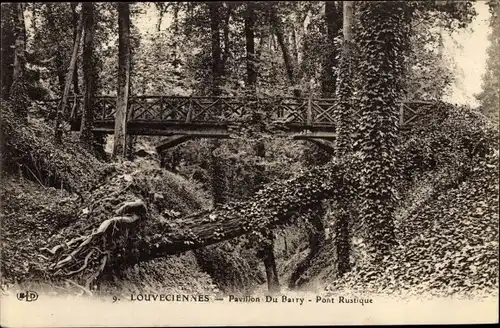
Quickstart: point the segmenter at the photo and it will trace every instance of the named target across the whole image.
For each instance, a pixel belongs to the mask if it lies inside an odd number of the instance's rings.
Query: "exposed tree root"
[[[137,215],[132,215],[134,216],[114,217],[103,222],[101,224],[97,230],[87,237],[85,239],[80,245],[62,260],[56,263],[53,267],[54,269],[58,269],[62,267],[67,263],[74,259],[78,253],[79,253],[96,238],[104,234],[113,222],[115,224],[120,222],[123,223],[131,223],[135,222],[141,218]]]
[[[85,258],[85,260],[84,264],[80,269],[73,271],[67,273],[66,276],[70,276],[74,274],[78,273],[82,271],[87,267],[89,258],[93,255],[94,251],[95,250],[91,250]]]
[[[98,257],[102,256],[102,260],[98,273],[102,272],[107,262],[108,254],[101,251],[93,245],[93,242],[100,237],[102,237],[110,230],[110,227],[115,228],[119,224],[123,224],[127,225],[136,222],[141,219],[141,214],[146,213],[146,206],[142,200],[137,199],[137,200],[130,202],[126,202],[115,211],[116,214],[131,214],[127,216],[119,216],[108,219],[102,222],[97,229],[87,236],[80,236],[73,239],[67,243],[55,246],[52,249],[44,248],[40,250],[45,250],[54,255],[61,249],[71,249],[71,246],[76,244],[81,241],[71,252],[62,259],[51,265],[49,268],[55,270],[62,269],[78,261],[79,254],[83,253],[87,253],[84,260],[84,264],[78,269],[62,274],[65,276],[72,276],[85,270],[88,266],[90,258],[96,253],[96,249],[100,254]],[[55,271],[59,273],[63,271]]]
[[[40,251],[46,251],[52,254],[52,255],[56,255],[59,251],[65,248],[70,248],[68,247],[77,242],[87,238],[87,236],[79,236],[81,237],[77,237],[64,244],[57,245],[50,249],[46,247],[40,248]]]

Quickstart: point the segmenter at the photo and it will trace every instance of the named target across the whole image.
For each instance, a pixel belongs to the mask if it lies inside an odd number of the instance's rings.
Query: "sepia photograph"
[[[500,68],[500,0],[397,1],[10,2],[1,4],[0,227],[0,324],[5,327],[214,326],[434,324],[499,323],[499,158]]]

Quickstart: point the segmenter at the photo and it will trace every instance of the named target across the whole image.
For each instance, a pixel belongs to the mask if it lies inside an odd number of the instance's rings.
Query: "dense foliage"
[[[451,2],[360,1],[353,4],[352,18],[341,2],[222,2],[130,3],[130,22],[122,24],[121,42],[130,42],[130,83],[118,83],[118,57],[123,58],[118,43],[118,5],[109,3],[2,5],[2,57],[2,97],[8,101],[2,108],[3,171],[9,175],[1,194],[9,205],[2,209],[8,240],[3,246],[14,255],[14,238],[22,238],[20,231],[36,228],[31,242],[12,258],[30,263],[20,270],[10,258],[4,271],[11,281],[30,279],[34,276],[61,282],[68,276],[88,291],[95,287],[153,290],[157,285],[215,292],[212,282],[225,292],[250,293],[266,280],[279,273],[292,288],[320,279],[343,288],[359,287],[387,292],[423,286],[434,293],[459,293],[490,289],[498,286],[497,272],[498,204],[498,130],[474,109],[439,102],[453,81],[452,71],[442,51],[442,34],[466,27],[476,15],[471,1]],[[126,138],[129,159],[115,158],[112,165],[103,153],[103,137],[91,131],[96,94],[122,95],[129,94],[267,96],[336,96],[335,116],[338,137],[328,154],[305,142],[276,137],[263,120],[266,111],[259,107],[241,116],[229,140],[194,139],[155,154],[158,137]],[[49,142],[54,109],[41,107],[28,113],[29,98],[60,97],[71,56],[80,12],[84,13],[84,36],[72,85],[73,93],[84,95],[82,132],[78,136],[66,134],[58,147]],[[490,1],[492,42],[482,98],[485,114],[498,110],[496,45],[498,1]],[[418,118],[405,130],[400,129],[398,99],[433,100],[420,108]],[[144,34],[144,13],[158,15],[154,31]],[[137,278],[148,282],[134,285]],[[55,231],[49,230],[52,216]],[[19,221],[12,219],[22,211]]]

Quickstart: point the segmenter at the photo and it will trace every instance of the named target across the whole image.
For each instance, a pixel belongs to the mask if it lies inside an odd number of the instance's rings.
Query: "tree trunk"
[[[299,44],[298,40],[297,33],[295,26],[292,26],[292,43],[293,55],[293,59],[294,67],[299,67]]]
[[[339,70],[339,75],[337,76],[336,99],[337,104],[335,114],[337,121],[337,129],[338,136],[335,143],[336,149],[336,156],[341,157],[347,156],[351,151],[353,142],[351,136],[353,131],[354,119],[354,115],[352,107],[353,86],[352,63],[351,53],[353,14],[353,1],[343,1],[343,32],[342,55]],[[338,209],[336,213],[334,228],[337,236],[335,240],[337,257],[337,269],[340,276],[350,270],[350,243],[349,224],[351,219],[352,203],[351,194],[348,192],[339,200]]]
[[[314,207],[310,215],[309,221],[312,225],[311,230],[309,233],[309,252],[305,259],[300,262],[291,274],[289,282],[289,288],[292,289],[300,286],[309,281],[309,276],[304,275],[311,266],[313,260],[319,252],[321,248],[325,243],[325,232],[323,220],[325,213],[325,209],[322,202],[318,202]]]
[[[220,33],[220,16],[221,2],[217,1],[208,3],[210,14],[211,40],[212,62],[212,92],[213,96],[221,96],[222,92],[222,77],[223,73],[222,56]],[[210,162],[212,195],[214,205],[224,204],[225,200],[225,177],[220,158],[215,154],[220,144],[219,139],[215,139],[210,142]],[[220,114],[220,108],[215,108],[217,114]]]
[[[130,16],[129,3],[125,2],[117,3],[118,13],[119,40],[118,59],[118,85],[116,109],[114,135],[113,157],[126,157],[126,134],[128,105],[129,91],[131,59],[130,56]]]
[[[228,4],[227,13],[226,13],[224,21],[223,33],[224,37],[224,50],[222,55],[221,64],[221,75],[226,77],[227,73],[227,69],[226,65],[230,54],[230,21],[232,10],[232,6],[229,2]]]
[[[125,138],[126,148],[126,156],[129,160],[133,160],[135,155],[134,153],[134,149],[137,142],[137,136],[133,135],[127,134]],[[134,72],[135,68],[133,53],[133,49],[130,47],[130,76]],[[129,122],[134,114],[134,107],[128,105],[127,116],[127,122]],[[132,93],[132,81],[130,77],[129,80],[128,87],[128,91],[129,97]],[[132,45],[129,46],[132,47]]]
[[[336,146],[339,157],[349,152],[353,143],[351,139],[353,123],[353,113],[351,104],[352,102],[353,88],[352,59],[351,53],[353,14],[353,1],[343,1],[343,32],[342,55],[339,70],[339,75],[337,79],[336,96],[337,105],[335,114],[337,119],[337,129],[338,137],[336,140]]]
[[[256,51],[256,58],[255,62],[258,63],[259,63],[261,59],[262,53],[267,46],[268,48],[269,40],[269,35],[268,31],[263,31],[260,38],[258,48]],[[256,68],[256,74],[258,77],[258,71]]]
[[[304,52],[307,50],[303,47],[305,46],[304,37],[308,33],[307,28],[305,24],[306,20],[310,13],[310,9],[307,9],[303,14],[299,12],[296,16],[296,21],[294,24],[294,29],[296,34],[297,54],[297,67],[300,65],[298,64],[303,62]]]
[[[327,42],[324,63],[322,82],[322,93],[324,98],[333,98],[335,94],[335,91],[337,76],[335,68],[338,68],[338,62],[336,58],[335,39],[339,32],[342,26],[342,11],[338,1],[325,1],[325,16],[327,31]]]
[[[360,111],[359,129],[360,133],[356,149],[362,154],[361,169],[365,178],[358,194],[362,201],[360,209],[363,214],[363,220],[368,244],[372,250],[374,263],[388,253],[392,245],[396,243],[393,218],[394,210],[393,192],[395,188],[396,174],[395,164],[397,159],[396,153],[398,126],[398,108],[397,101],[402,92],[402,83],[404,71],[404,62],[402,58],[408,43],[409,12],[404,1],[398,1],[386,2],[378,1],[376,2],[361,2],[356,6],[359,11],[360,33],[356,33],[356,41],[359,47],[363,49],[360,60],[365,64],[360,66],[356,73],[360,80],[359,100],[358,104]]]
[[[59,86],[59,91],[62,95],[64,89],[65,83],[65,79],[66,71],[64,63],[65,54],[61,46],[60,42],[56,42],[55,45],[55,59],[54,59],[57,78]],[[49,29],[55,31],[56,29],[55,21],[56,19],[56,15],[53,10],[53,6],[58,6],[59,4],[50,3],[46,4],[47,12],[47,17],[48,25]],[[57,40],[57,34],[56,37]]]
[[[163,17],[163,13],[161,12],[160,11],[157,23],[157,32],[160,32],[161,30],[161,26]]]
[[[255,40],[254,31],[255,27],[254,20],[254,3],[250,1],[246,1],[245,22],[245,29],[246,49],[247,83],[248,89],[252,96],[256,96],[256,87],[257,79],[256,60],[257,60],[255,50]]]
[[[247,52],[247,84],[251,96],[256,96],[256,89],[257,75],[255,62],[256,60],[255,54],[254,23],[254,5],[251,1],[246,2],[245,23],[246,50]],[[274,253],[274,237],[273,232],[269,230],[268,232],[263,231],[263,235],[267,239],[264,245],[257,252],[259,258],[263,261],[265,268],[268,287],[268,291],[272,293],[276,293],[280,291],[280,287],[275,258]],[[264,170],[262,165],[258,165],[256,170],[255,185],[255,189],[258,190],[264,183]],[[265,145],[263,140],[258,140],[255,147],[256,156],[264,160],[265,158]],[[259,124],[260,120],[256,123]]]
[[[57,78],[58,79],[59,89],[62,92],[64,90],[65,80],[65,71],[63,57],[64,55],[61,50],[59,46],[58,48],[59,48],[56,52],[56,57],[54,61],[55,61]]]
[[[278,15],[276,8],[274,6],[270,6],[269,11],[269,18],[278,42],[283,54],[283,58],[287,74],[288,79],[290,83],[293,87],[293,92],[295,97],[300,97],[301,93],[296,84],[297,84],[295,69],[293,64],[293,60],[291,56],[290,51],[286,43],[282,24],[281,20]]]
[[[76,12],[76,8],[78,4],[79,3],[71,3],[72,15],[73,38],[73,43],[74,45],[77,41],[80,42],[82,33],[78,31],[80,27],[80,31],[83,29],[83,16],[82,19],[82,23],[80,26],[80,18],[81,16]],[[76,61],[73,77],[73,91],[76,95],[80,93],[79,89],[78,74],[77,63]]]
[[[274,254],[274,236],[271,230],[269,233],[264,236],[267,238],[265,245],[257,252],[257,256],[263,261],[265,267],[267,284],[268,284],[268,291],[271,293],[279,293],[281,289],[280,286],[279,279],[277,271],[276,262]]]
[[[164,3],[160,2],[155,4],[158,11],[158,20],[156,25],[156,29],[159,33],[161,30],[161,26],[163,19],[163,17],[167,12],[170,5],[170,3]]]
[[[272,230],[263,230],[262,235],[266,240],[257,252],[257,256],[263,261],[265,268],[269,292],[274,293],[280,291],[280,286],[274,252],[274,235]],[[266,183],[264,174],[265,174],[264,168],[262,164],[258,164],[256,170],[254,188],[256,193]],[[265,159],[265,145],[263,140],[257,140],[255,147],[256,156],[263,160]]]
[[[17,22],[16,8],[17,4],[11,3],[2,5],[1,18],[1,71],[0,69],[1,76],[2,100],[8,100],[13,81],[13,77],[16,37],[16,20]]]
[[[67,105],[71,84],[75,85],[74,77],[76,76],[76,70],[78,54],[80,42],[81,37],[83,29],[83,7],[79,15],[78,24],[75,32],[74,39],[73,48],[68,71],[67,72],[65,80],[64,89],[61,102],[56,115],[55,132],[55,143],[59,145],[62,141],[62,127],[61,125],[63,117],[68,117]],[[76,82],[76,87],[78,88],[78,82]],[[79,90],[74,90],[75,94]]]
[[[328,98],[334,97],[337,78],[335,71],[338,65],[334,40],[342,26],[342,12],[338,1],[325,1],[325,18],[327,30],[327,42],[325,56],[323,60],[322,81],[321,89],[323,97]],[[325,213],[324,204],[320,201],[317,205],[318,209],[311,214],[310,221],[317,228],[312,230],[309,245],[310,251],[308,255],[297,267],[291,277],[290,282],[290,287],[299,286],[307,280],[301,277],[316,255],[323,244],[325,236],[323,225],[324,213]],[[325,151],[316,145],[312,145],[312,149],[310,149],[311,159],[310,164],[314,166],[320,163],[325,163],[331,159],[332,154]],[[344,256],[337,262],[339,266],[343,266]],[[337,243],[337,259],[340,249],[346,250],[346,248],[339,248]],[[347,232],[346,236],[348,240],[348,230],[342,229],[342,232]],[[342,228],[347,228],[343,224]],[[340,222],[349,222],[345,220]]]
[[[14,54],[13,82],[11,87],[9,99],[14,112],[19,119],[23,121],[27,121],[28,115],[28,99],[25,72],[26,59],[25,56],[25,28],[23,3],[12,4],[13,8],[13,16],[15,23],[15,31],[16,37]]]
[[[96,87],[96,73],[94,47],[94,34],[95,30],[94,17],[94,4],[91,2],[82,2],[82,9],[84,12],[84,28],[85,32],[83,48],[83,76],[84,98],[81,126],[80,140],[84,146],[90,150],[93,150],[94,146],[93,121],[94,116],[93,109]]]
[[[222,65],[221,46],[220,33],[219,29],[220,25],[220,12],[221,2],[218,1],[208,2],[210,13],[211,38],[212,60],[212,90],[213,96],[221,96],[222,72]]]

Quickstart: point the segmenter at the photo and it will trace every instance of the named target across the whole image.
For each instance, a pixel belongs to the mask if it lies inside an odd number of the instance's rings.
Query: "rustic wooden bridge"
[[[315,98],[257,98],[235,97],[198,97],[166,96],[131,96],[129,100],[127,134],[132,135],[143,135],[174,136],[161,143],[159,150],[171,147],[192,138],[231,138],[231,128],[240,124],[250,124],[241,118],[256,112],[262,113],[261,119],[267,124],[276,127],[275,134],[325,144],[324,140],[335,139],[335,119],[333,114],[335,99]],[[110,96],[100,96],[95,99],[94,106],[94,131],[98,133],[113,134],[114,130],[116,106],[116,97]],[[408,127],[419,117],[419,113],[423,106],[430,106],[433,102],[417,101],[400,101],[399,123],[401,128]],[[71,130],[80,131],[81,116],[83,105],[83,97],[71,97],[67,109],[71,114]],[[59,100],[52,100],[53,105],[57,106]]]

